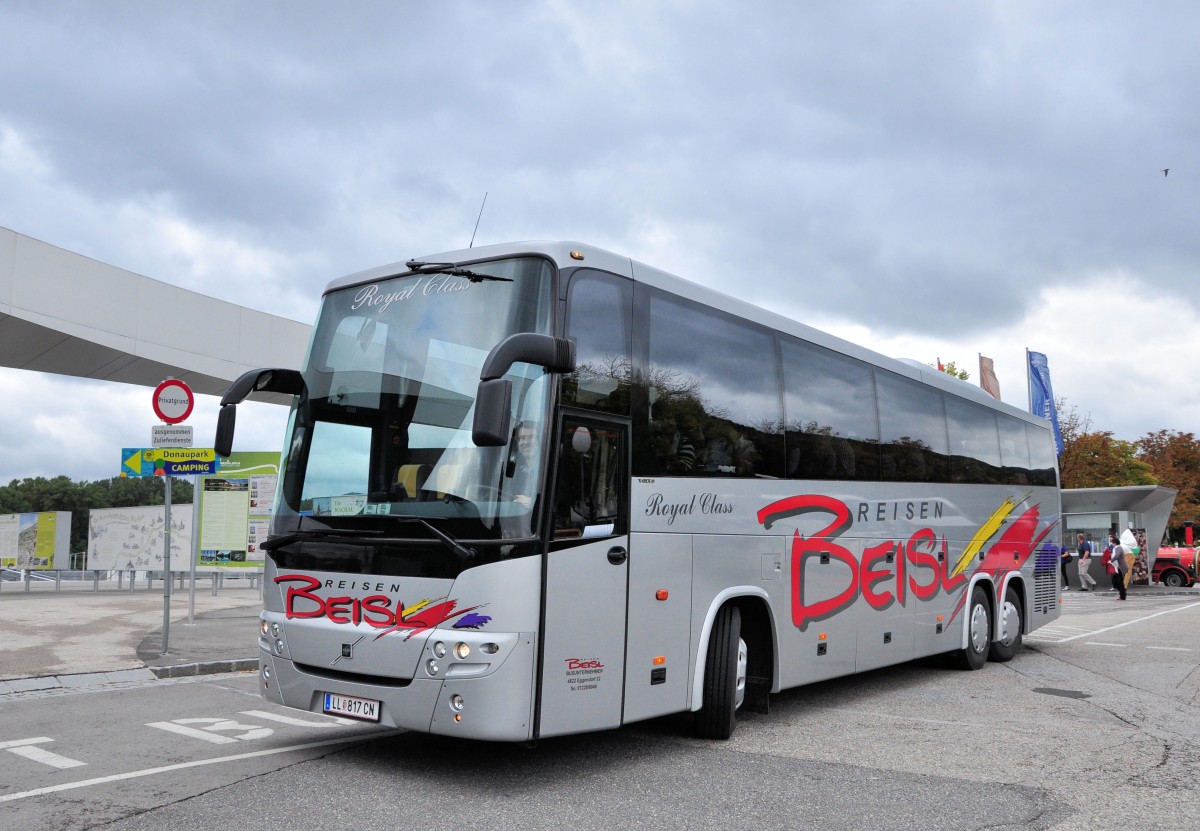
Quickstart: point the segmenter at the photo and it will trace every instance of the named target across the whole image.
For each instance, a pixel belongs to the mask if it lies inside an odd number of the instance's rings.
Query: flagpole
[[[1029,412],[1033,413],[1032,406],[1032,376],[1030,371],[1029,352],[1028,348],[1026,346],[1025,351],[1026,358],[1025,361],[1027,380],[1027,388],[1028,408]]]

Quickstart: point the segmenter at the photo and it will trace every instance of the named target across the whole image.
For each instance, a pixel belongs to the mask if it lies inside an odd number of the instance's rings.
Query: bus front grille
[[[294,665],[297,670],[305,674],[331,680],[396,688],[403,688],[411,685],[411,679],[398,678],[341,671],[304,664],[296,663]]]

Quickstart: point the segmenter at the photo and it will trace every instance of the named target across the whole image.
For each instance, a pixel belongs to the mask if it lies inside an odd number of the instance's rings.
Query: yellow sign
[[[219,460],[213,448],[127,448],[122,451],[121,475],[129,477],[160,475],[191,475],[216,473],[219,469]]]

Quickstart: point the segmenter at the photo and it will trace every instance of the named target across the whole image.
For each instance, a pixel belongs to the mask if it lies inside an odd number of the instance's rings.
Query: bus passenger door
[[[563,414],[557,448],[559,458],[552,497],[552,536],[545,562],[545,595],[539,694],[538,735],[543,737],[617,727],[622,722],[629,535],[629,419],[605,418],[597,415]]]

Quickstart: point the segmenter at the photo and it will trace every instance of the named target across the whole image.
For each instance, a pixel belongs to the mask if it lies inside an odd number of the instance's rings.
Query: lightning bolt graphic
[[[955,577],[965,572],[971,563],[987,542],[999,529],[1016,508],[1018,504],[1026,499],[1028,494],[1019,501],[1006,498],[987,520],[980,526],[953,569],[951,576]]]

